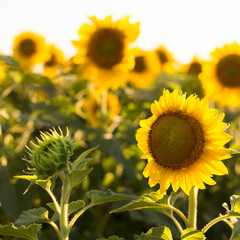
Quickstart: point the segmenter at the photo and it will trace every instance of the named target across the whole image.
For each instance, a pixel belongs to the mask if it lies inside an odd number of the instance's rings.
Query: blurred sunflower
[[[134,65],[134,62],[130,55],[129,46],[131,42],[135,41],[139,33],[139,23],[131,24],[128,17],[113,22],[111,16],[109,16],[104,19],[100,20],[95,17],[88,18],[93,22],[90,24],[84,24],[79,31],[80,41],[73,41],[74,46],[78,49],[78,52],[74,59],[76,64],[84,64],[83,76],[93,82],[96,88],[102,89],[106,89],[110,88],[115,89],[125,86],[128,79],[129,70],[133,69]]]
[[[154,51],[157,56],[157,57],[159,61],[160,66],[158,67],[160,68],[162,72],[173,73],[175,70],[174,66],[175,62],[173,57],[171,53],[163,46],[161,45]]]
[[[136,138],[138,142],[138,146],[143,152],[142,158],[149,159],[143,173],[145,177],[149,177],[149,182],[150,188],[160,182],[160,193],[164,194],[171,184],[174,191],[177,191],[180,187],[188,195],[193,185],[201,189],[205,189],[204,183],[214,185],[215,181],[211,178],[213,174],[218,175],[223,175],[229,172],[221,160],[230,158],[229,151],[224,146],[232,137],[223,131],[228,125],[222,121],[224,117],[224,112],[218,115],[216,109],[210,109],[206,98],[201,100],[195,95],[190,95],[186,100],[186,94],[179,94],[175,89],[171,94],[168,90],[164,90],[163,94],[158,101],[155,101],[151,106],[151,111],[153,116],[140,122],[141,128],[137,131]]]
[[[13,55],[15,58],[20,64],[21,65],[26,68],[30,68],[34,66],[35,64],[39,63],[43,63],[48,56],[47,50],[45,42],[45,39],[41,36],[31,32],[25,32],[16,36],[14,40],[13,47]]]
[[[155,80],[158,73],[158,67],[157,62],[156,55],[151,52],[145,51],[142,50],[138,48],[133,48],[132,53],[134,57],[135,65],[129,76],[129,82],[135,87],[140,88],[144,88],[151,85]]]
[[[220,48],[216,48],[211,54],[212,60],[203,64],[202,72],[199,76],[206,94],[208,94],[210,99],[214,100],[221,106],[229,106],[240,107],[240,45],[235,42],[232,44],[227,44]]]
[[[202,61],[198,58],[195,56],[191,61],[191,62],[183,66],[181,70],[187,74],[188,75],[194,76],[198,76],[202,71],[202,67],[203,61]]]
[[[61,67],[65,62],[65,60],[63,52],[57,48],[53,45],[52,45],[48,47],[49,56],[44,63],[44,71],[46,75],[47,76],[51,78],[55,77],[56,75],[60,73]]]
[[[98,127],[102,124],[101,123],[102,114],[106,114],[105,118],[105,122],[108,126],[109,125],[113,122],[113,118],[119,114],[121,109],[121,107],[117,96],[110,92],[108,92],[106,96],[106,102],[106,106],[102,106],[101,103],[101,96],[98,96],[100,95],[94,93],[90,93],[84,100],[82,107],[85,119],[87,120],[90,126],[94,127]],[[103,107],[107,109],[104,109],[105,113],[101,113]]]

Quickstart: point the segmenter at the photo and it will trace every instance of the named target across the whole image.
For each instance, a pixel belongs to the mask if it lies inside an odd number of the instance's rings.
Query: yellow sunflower
[[[138,48],[133,48],[132,53],[134,57],[135,65],[132,71],[130,71],[129,78],[129,82],[135,87],[140,88],[144,88],[150,85],[154,82],[159,71],[158,70],[157,60],[156,55],[151,52],[147,51],[144,51]]]
[[[142,158],[149,159],[143,173],[145,177],[149,177],[149,184],[151,187],[160,182],[160,193],[164,194],[171,184],[174,191],[177,191],[180,187],[188,195],[193,185],[201,189],[205,189],[204,183],[214,186],[215,182],[212,178],[213,174],[218,175],[223,175],[229,172],[221,160],[230,158],[229,151],[224,146],[232,137],[223,131],[228,125],[222,121],[224,117],[224,112],[218,115],[216,109],[209,109],[208,101],[206,97],[201,100],[195,95],[190,95],[186,100],[186,94],[179,94],[175,89],[171,94],[168,90],[164,90],[163,94],[158,101],[155,101],[151,106],[151,111],[153,115],[150,118],[140,121],[141,128],[137,130],[136,138],[138,142],[138,146],[143,152]]]
[[[39,63],[43,63],[43,62],[48,56],[46,49],[45,39],[41,36],[31,32],[25,32],[16,36],[14,40],[13,47],[13,54],[15,58],[23,67],[30,68],[36,64]]]
[[[139,33],[139,23],[131,24],[128,17],[113,22],[111,16],[109,16],[104,19],[100,20],[95,17],[88,18],[91,20],[91,24],[85,23],[79,30],[80,41],[73,41],[74,46],[78,49],[78,52],[74,59],[76,64],[84,64],[83,76],[93,82],[97,89],[106,89],[110,88],[115,89],[125,86],[128,79],[128,73],[134,66],[134,61],[131,57],[129,49],[129,44],[134,41],[135,41]]]
[[[212,59],[204,64],[203,65],[202,73],[199,76],[206,94],[208,94],[210,99],[217,102],[221,106],[227,106],[240,107],[240,45],[235,42],[232,44],[227,44],[220,48],[216,48],[211,54]]]
[[[100,95],[93,93],[91,93],[84,99],[82,108],[83,110],[84,116],[90,125],[91,126],[95,127],[99,127],[101,124],[101,118],[103,113],[101,113],[102,109],[101,108],[101,96],[98,96]],[[121,107],[117,96],[112,93],[108,92],[106,96],[106,109],[103,111],[106,111],[105,122],[108,126],[109,125],[113,122],[113,118],[119,114],[121,109]]]
[[[162,72],[173,73],[175,70],[175,61],[172,54],[163,46],[161,45],[154,51],[157,56],[159,63],[159,68],[160,68]]]
[[[56,75],[60,73],[61,67],[65,62],[65,60],[63,52],[56,47],[57,46],[52,45],[48,47],[49,57],[44,63],[44,71],[46,75],[47,76],[51,78],[55,77]]]
[[[187,74],[187,75],[198,76],[202,71],[202,67],[203,61],[198,58],[199,57],[194,56],[190,63],[187,64],[183,66],[181,70]]]

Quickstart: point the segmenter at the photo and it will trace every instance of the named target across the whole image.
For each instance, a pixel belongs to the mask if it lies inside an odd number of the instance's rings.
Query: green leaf
[[[115,236],[111,236],[108,238],[102,238],[96,240],[124,240],[124,238],[118,238],[120,237],[113,235]]]
[[[30,225],[27,227],[23,226],[19,227],[20,228],[15,227],[13,223],[11,223],[7,225],[0,225],[0,235],[10,236],[23,238],[25,239],[32,240],[36,240],[38,239],[37,236],[38,231],[41,229],[41,225],[39,224],[34,224]]]
[[[240,238],[240,220],[236,218],[231,218],[230,220],[233,226],[232,232],[231,236],[229,240],[239,240]]]
[[[84,165],[85,165],[84,160],[89,154],[97,148],[99,147],[97,145],[96,147],[89,149],[85,151],[74,161],[73,165],[73,169],[81,168],[83,164]]]
[[[85,208],[85,202],[82,200],[78,200],[76,201],[71,201],[73,202],[69,203],[68,212],[68,216],[69,216],[73,213],[83,208],[84,206]],[[57,211],[56,210],[54,203],[50,203],[46,204],[54,211],[54,213],[51,219],[51,220],[55,222],[56,221],[59,219],[59,215]]]
[[[182,234],[181,236],[181,240],[202,240],[206,239],[206,238],[202,232],[198,230],[191,228],[187,228],[189,229],[185,229]]]
[[[152,192],[154,193],[147,194],[145,195],[141,198],[133,201],[119,208],[112,211],[110,212],[113,213],[126,211],[133,210],[144,210],[158,212],[168,215],[171,215],[172,212],[171,211],[169,208],[170,204],[173,205],[176,199],[176,194],[174,194],[174,193],[169,196],[165,195],[163,196],[161,195],[157,192]]]
[[[91,190],[88,192],[88,196],[91,200],[91,203],[89,203],[93,206],[108,202],[117,201],[126,200],[130,200],[135,199],[140,197],[137,196],[128,194],[120,193],[116,193],[110,190],[105,191],[107,192],[96,190]]]
[[[172,240],[172,235],[170,229],[166,227],[153,227],[146,233],[142,233],[140,236],[136,235],[134,236],[134,240]]]
[[[240,213],[240,195],[232,195],[230,198],[231,210],[235,212]]]
[[[93,169],[94,168],[86,168],[88,169],[79,170],[77,169],[72,171],[67,177],[70,183],[71,188],[73,188],[78,185],[85,180],[85,179]]]
[[[72,201],[69,205],[68,211],[68,215],[70,215],[75,212],[83,208],[84,206],[85,208],[85,202],[82,200],[78,200],[76,201]]]
[[[48,220],[48,212],[45,208],[41,207],[40,208],[32,209],[24,211],[23,211],[15,222],[16,225],[28,225],[32,223],[41,222]]]

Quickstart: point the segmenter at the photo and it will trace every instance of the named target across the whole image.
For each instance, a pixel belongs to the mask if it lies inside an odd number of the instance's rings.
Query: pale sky
[[[1,31],[0,44],[0,51],[4,54],[11,54],[12,45],[14,37],[24,31],[31,31],[44,36],[46,40],[49,44],[53,43],[63,51],[69,57],[74,55],[76,51],[71,42],[78,39],[78,30],[83,23],[87,21],[87,17],[95,15],[99,18],[104,18],[109,15],[113,15],[114,20],[130,14],[130,22],[141,22],[140,26],[141,32],[135,45],[147,50],[153,49],[163,44],[174,56],[176,60],[185,63],[191,60],[194,55],[207,59],[210,52],[226,43],[231,43],[236,40],[240,45],[240,0],[84,0],[0,0],[0,27]]]

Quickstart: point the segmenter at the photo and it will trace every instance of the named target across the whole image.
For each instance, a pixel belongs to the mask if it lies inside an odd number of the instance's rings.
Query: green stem
[[[203,227],[201,231],[204,233],[211,227],[215,224],[219,222],[227,219],[231,217],[227,214],[220,216],[214,219],[207,224],[205,225],[207,226]]]
[[[60,207],[58,203],[56,198],[49,188],[47,188],[45,189],[51,198],[55,206],[57,212],[60,214]]]
[[[53,227],[57,234],[60,240],[61,238],[62,240],[62,237],[57,225],[52,221],[48,221],[50,222],[46,222],[49,224]]]
[[[188,215],[189,227],[192,228],[196,229],[197,227],[197,204],[198,188],[195,186],[193,186],[190,192],[189,199],[189,210]]]
[[[183,230],[180,224],[174,216],[169,214],[170,215],[167,215],[174,223],[178,229],[181,234],[182,234]]]
[[[189,227],[189,222],[185,215],[178,209],[170,205],[167,207],[165,207],[173,211],[177,214],[178,214],[178,215],[184,222],[186,227]]]
[[[62,238],[62,240],[67,240],[69,239],[68,222],[68,204],[70,192],[70,186],[69,181],[65,178],[63,178],[62,194],[61,199],[60,214],[59,218],[60,224],[60,231]]]

